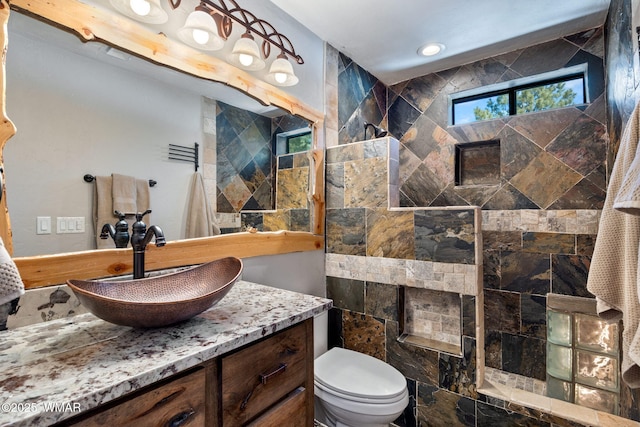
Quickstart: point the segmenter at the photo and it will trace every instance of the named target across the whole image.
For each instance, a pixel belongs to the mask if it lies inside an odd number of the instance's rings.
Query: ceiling
[[[396,0],[392,1],[352,0],[270,0],[318,36],[349,57],[384,83],[388,85],[547,41],[602,25],[605,21],[610,0],[538,0],[534,1],[516,0]],[[434,57],[418,56],[419,47],[432,42],[444,44],[446,49]]]

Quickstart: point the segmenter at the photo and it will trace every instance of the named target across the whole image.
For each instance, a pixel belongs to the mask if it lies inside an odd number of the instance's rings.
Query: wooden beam
[[[164,247],[156,247],[152,244],[147,247],[145,267],[148,271],[202,263],[229,256],[241,258],[268,255],[273,255],[324,249],[324,237],[305,232],[280,231],[276,232],[238,233],[168,242]],[[133,258],[132,249],[110,249],[19,258],[14,258],[26,288],[35,288],[64,283],[69,279],[87,279],[126,274],[133,272]]]
[[[9,214],[6,199],[4,168],[3,150],[6,143],[16,132],[16,127],[7,116],[6,111],[6,78],[4,70],[6,61],[7,47],[7,26],[9,15],[9,5],[7,0],[0,0],[0,31],[1,61],[2,67],[0,71],[0,167],[2,167],[0,174],[2,185],[0,192],[0,235],[8,252],[12,255],[13,251],[12,233]]]

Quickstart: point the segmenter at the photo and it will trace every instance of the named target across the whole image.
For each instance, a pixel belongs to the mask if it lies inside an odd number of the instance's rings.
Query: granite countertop
[[[89,314],[84,314],[6,331],[0,332],[0,426],[45,426],[73,416],[199,364],[331,309],[331,300],[243,281],[239,281],[218,304],[190,320],[175,326],[153,329],[135,329],[109,323]]]

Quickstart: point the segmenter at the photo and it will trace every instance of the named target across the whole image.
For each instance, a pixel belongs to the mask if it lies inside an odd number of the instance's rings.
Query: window
[[[293,153],[310,150],[312,147],[312,131],[308,128],[303,128],[292,131],[279,133],[276,136],[276,154],[280,155]]]
[[[461,124],[546,110],[587,103],[587,97],[585,77],[586,73],[586,65],[574,67],[533,77],[525,78],[454,94],[451,98],[451,125]]]

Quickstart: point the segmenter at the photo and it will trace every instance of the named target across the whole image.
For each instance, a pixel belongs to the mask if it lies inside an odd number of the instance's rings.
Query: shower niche
[[[485,185],[496,185],[500,184],[500,172],[501,168],[500,159],[500,140],[489,140],[476,142],[455,144],[455,186]]]

